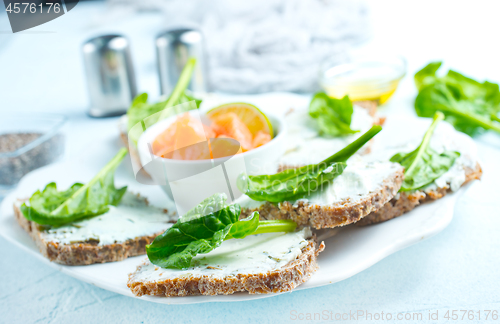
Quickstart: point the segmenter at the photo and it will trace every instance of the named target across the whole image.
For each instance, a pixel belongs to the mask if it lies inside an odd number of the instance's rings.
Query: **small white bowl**
[[[276,173],[279,159],[284,153],[285,147],[286,126],[283,120],[271,115],[267,115],[273,127],[275,135],[271,141],[255,149],[229,157],[218,158],[211,160],[179,160],[163,158],[152,154],[151,145],[156,137],[164,131],[177,119],[178,115],[160,121],[148,128],[140,137],[138,143],[138,150],[141,163],[145,170],[152,178],[156,185],[160,185],[165,192],[176,204],[179,215],[182,215],[204,199],[215,193],[226,192],[229,203],[243,194],[237,189],[236,182],[238,175],[245,171],[248,175],[268,174]],[[193,117],[200,113],[197,109],[189,112]]]

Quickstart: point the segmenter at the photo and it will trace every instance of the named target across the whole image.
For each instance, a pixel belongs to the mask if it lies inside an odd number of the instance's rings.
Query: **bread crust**
[[[16,219],[19,224],[31,237],[34,240],[42,255],[55,263],[67,265],[87,265],[96,263],[100,263],[120,261],[133,256],[142,255],[146,253],[145,246],[153,241],[155,237],[163,232],[156,233],[153,235],[134,238],[121,243],[117,243],[99,246],[96,242],[89,241],[70,244],[63,244],[45,240],[42,236],[40,226],[34,222],[25,218],[18,205],[14,204],[14,214]]]
[[[290,219],[296,222],[300,226],[310,226],[316,229],[331,228],[347,225],[358,221],[371,213],[380,209],[396,195],[401,186],[403,179],[403,170],[401,167],[392,177],[385,179],[382,185],[379,189],[360,199],[353,201],[349,199],[341,202],[326,206],[311,205],[305,201],[300,201],[295,205],[289,202],[284,202],[276,204],[267,202],[258,208],[246,209],[242,209],[241,219],[245,217],[258,210],[261,219],[273,220],[276,219]]]
[[[356,105],[362,108],[366,109],[370,116],[374,117],[376,116],[378,104],[377,101],[371,100],[365,100],[361,101],[353,101],[353,105]]]
[[[127,285],[136,296],[150,295],[171,297],[197,295],[228,295],[237,292],[247,291],[251,294],[261,294],[286,292],[291,290],[309,279],[314,272],[318,269],[317,260],[317,256],[324,248],[324,241],[319,246],[314,235],[302,250],[302,252],[298,257],[281,268],[266,273],[229,275],[224,277],[206,276],[172,278],[159,281],[147,282],[135,280],[134,276],[135,272],[130,274]],[[150,262],[147,260],[138,266],[136,272],[140,270],[141,266]]]
[[[423,191],[417,191],[409,193],[407,192],[401,192],[397,198],[393,198],[383,206],[380,210],[373,212],[356,223],[357,226],[363,226],[380,223],[402,215],[412,210],[421,204],[439,199],[443,197],[452,190],[450,188],[437,188],[439,189],[425,192]],[[479,180],[482,175],[482,170],[480,165],[477,163],[475,169],[469,168],[465,168],[466,179],[463,185],[473,180]]]

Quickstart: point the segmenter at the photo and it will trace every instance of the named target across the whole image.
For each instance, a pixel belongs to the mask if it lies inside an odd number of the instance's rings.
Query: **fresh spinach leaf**
[[[83,218],[103,214],[109,210],[109,205],[117,205],[126,191],[127,187],[117,189],[114,185],[114,172],[127,153],[126,149],[122,148],[116,156],[90,181],[86,184],[76,183],[68,189],[64,191],[57,191],[57,187],[55,183],[48,184],[43,191],[36,191],[29,200],[29,204],[24,203],[21,207],[22,214],[29,220],[42,225],[59,226],[77,221]]]
[[[436,82],[436,73],[441,66],[443,62],[433,62],[431,63],[430,63],[422,69],[415,74],[414,79],[417,89],[420,90],[424,87],[435,82]]]
[[[276,203],[288,200],[296,200],[316,191],[323,185],[332,180],[343,172],[347,163],[339,162],[337,163],[325,164],[309,165],[296,169],[288,169],[273,175],[263,175],[251,176],[241,175],[238,181],[238,188],[253,200],[274,202]]]
[[[227,207],[226,203],[227,195],[218,193],[211,196],[205,199],[200,203],[179,218],[179,222],[184,222],[205,216]]]
[[[323,161],[317,164],[308,165],[295,169],[288,169],[273,175],[264,175],[248,176],[244,174],[240,175],[237,182],[239,190],[254,200],[260,201],[281,202],[287,200],[293,200],[301,198],[317,190],[341,174],[344,170],[346,166],[346,161],[383,128],[374,125],[371,129],[343,149],[339,151]]]
[[[321,133],[331,136],[340,136],[352,134],[359,132],[358,130],[352,130],[350,126],[352,121],[353,107],[352,103],[347,95],[341,99],[330,98],[327,94],[320,92],[314,95],[309,106],[309,115],[313,118],[317,120],[319,129]]]
[[[407,153],[398,153],[391,157],[390,161],[399,163],[405,168],[404,181],[400,191],[408,191],[420,189],[430,184],[449,170],[461,153],[454,151],[445,151],[439,154],[430,147],[430,141],[436,127],[439,122],[444,119],[444,114],[437,112],[434,117],[431,125],[425,134],[421,143],[414,151]]]
[[[457,130],[473,135],[484,130],[493,130],[500,133],[500,124],[498,121],[498,114],[500,111],[500,91],[498,85],[487,81],[480,83],[457,72],[450,70],[445,76],[439,77],[436,74],[442,62],[434,62],[425,67],[420,71],[415,74],[415,83],[420,92],[415,101],[415,108],[418,115],[422,117],[433,117],[436,111],[440,111],[444,113],[447,121],[451,123]]]
[[[220,246],[224,240],[233,239],[242,239],[249,235],[272,232],[287,232],[295,230],[296,226],[295,222],[288,220],[260,221],[258,212],[253,213],[245,219],[239,220],[241,209],[239,205],[235,204],[229,206],[225,205],[226,198],[225,194],[214,194],[185,215],[175,224],[162,234],[155,238],[152,244],[146,246],[148,258],[153,264],[165,268],[185,269],[191,265],[192,258],[199,254],[206,254]],[[262,223],[262,230],[258,229]],[[205,211],[210,213],[204,215]],[[217,210],[213,208],[221,208]]]
[[[175,87],[167,100],[156,103],[147,103],[148,96],[147,93],[143,93],[137,96],[133,101],[128,111],[127,111],[129,135],[134,142],[138,140],[143,131],[142,127],[133,127],[148,118],[148,126],[153,124],[159,120],[159,118],[167,118],[181,112],[175,110],[167,111],[164,109],[192,101],[196,101],[196,108],[199,108],[201,101],[195,98],[186,92],[192,76],[196,62],[195,58],[190,58],[184,68]],[[161,111],[165,111],[163,114],[156,114]],[[182,109],[188,109],[192,107],[187,106]]]

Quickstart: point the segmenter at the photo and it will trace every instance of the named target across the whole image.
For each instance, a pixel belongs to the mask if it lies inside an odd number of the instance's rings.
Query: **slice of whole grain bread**
[[[151,295],[172,297],[179,296],[202,295],[228,295],[237,292],[242,292],[246,291],[251,294],[279,293],[289,291],[308,280],[314,272],[318,269],[317,260],[317,256],[324,248],[324,242],[318,244],[314,235],[307,240],[307,245],[303,247],[300,254],[293,260],[281,267],[273,270],[259,273],[246,273],[228,274],[223,276],[211,275],[193,275],[183,274],[176,277],[157,280],[146,280],[137,277],[145,267],[152,267],[148,259],[136,268],[138,269],[129,275],[129,279],[127,285],[136,296]],[[155,270],[161,270],[161,268],[155,266]]]
[[[396,195],[402,185],[403,177],[403,168],[397,165],[392,173],[383,180],[376,189],[364,195],[345,199],[341,201],[324,205],[312,204],[305,200],[299,200],[295,202],[286,201],[278,203],[265,202],[258,207],[242,204],[242,209],[241,218],[246,217],[255,211],[258,211],[261,219],[273,220],[274,219],[290,219],[296,222],[300,226],[310,226],[316,229],[331,228],[342,226],[357,222],[367,215],[380,209]]]
[[[419,190],[412,192],[402,192],[384,205],[380,210],[373,212],[356,223],[357,226],[363,226],[380,223],[402,215],[412,210],[422,203],[433,201],[442,198],[452,190],[448,187],[425,191]],[[465,181],[462,186],[473,180],[479,180],[482,175],[482,170],[479,164],[477,164],[475,169],[467,168],[465,170]]]
[[[25,218],[20,209],[21,203],[27,200],[19,200],[13,207],[16,220],[21,227],[29,234],[36,244],[43,256],[56,263],[67,265],[87,265],[97,263],[120,261],[133,256],[142,255],[146,253],[145,246],[151,243],[157,235],[163,233],[164,229],[150,235],[146,235],[121,242],[116,242],[112,244],[100,245],[98,241],[92,240],[67,244],[47,240],[44,234],[45,228],[36,223]],[[138,198],[143,199],[147,206],[147,199],[138,197]],[[168,222],[175,223],[173,219]],[[169,212],[164,210],[166,214]]]

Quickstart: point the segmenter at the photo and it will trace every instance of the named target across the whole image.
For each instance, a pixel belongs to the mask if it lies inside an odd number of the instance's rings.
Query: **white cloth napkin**
[[[164,12],[166,28],[185,26],[194,26],[202,30],[205,37],[209,67],[209,79],[213,90],[236,93],[253,93],[273,91],[287,91],[310,92],[316,90],[320,64],[327,58],[332,56],[341,57],[354,45],[361,43],[369,38],[368,12],[364,3],[360,0],[349,1],[335,0],[194,0],[190,1],[176,0],[125,0],[139,9],[159,9]],[[111,0],[118,5],[123,6],[124,0]]]

